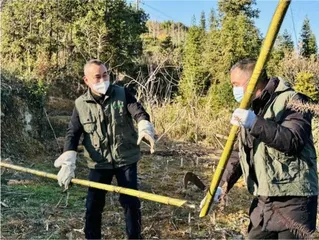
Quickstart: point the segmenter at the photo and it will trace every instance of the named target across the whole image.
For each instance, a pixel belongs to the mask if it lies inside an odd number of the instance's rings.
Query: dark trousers
[[[86,205],[85,237],[88,239],[101,239],[101,226],[102,214],[105,203],[105,199],[106,191],[90,187],[88,190]],[[89,180],[92,181],[106,184],[110,184],[114,175],[115,175],[119,186],[133,189],[137,189],[137,163],[135,163],[130,165],[114,169],[91,169],[89,175]],[[120,194],[119,201],[124,210],[127,237],[130,239],[141,239],[141,221],[140,202],[138,198],[122,194]]]
[[[286,196],[278,197],[263,197],[259,197],[254,199],[251,206],[249,216],[250,214],[250,222],[248,230],[248,239],[302,239],[309,238],[316,229],[316,220],[318,199],[317,196],[303,197]]]
[[[248,238],[253,240],[254,239],[301,239],[295,235],[291,230],[286,230],[278,232],[270,231],[263,231],[262,229],[262,225],[258,225],[257,227],[250,226],[249,232],[248,234]]]

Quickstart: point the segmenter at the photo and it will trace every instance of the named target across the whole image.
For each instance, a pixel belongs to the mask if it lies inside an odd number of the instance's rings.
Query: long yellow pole
[[[132,189],[125,188],[111,185],[103,184],[95,182],[79,179],[73,178],[71,181],[72,183],[95,188],[109,191],[128,195],[164,204],[171,205],[179,207],[185,207],[194,209],[196,204],[191,204],[184,200],[158,195]],[[30,173],[35,175],[52,179],[57,180],[57,175],[52,174],[41,171],[31,169],[11,164],[0,162],[0,166],[3,167],[13,169],[19,171]]]
[[[261,51],[259,56],[251,78],[249,82],[243,99],[240,104],[239,108],[246,109],[248,108],[260,75],[270,54],[272,48],[274,43],[287,10],[291,1],[289,0],[280,0],[278,4],[269,27],[267,34],[262,46]],[[207,193],[205,201],[200,213],[200,217],[203,217],[207,215],[211,206],[212,200],[223,174],[224,170],[232,151],[236,138],[239,126],[232,126],[229,136],[217,167],[212,179],[211,184]]]

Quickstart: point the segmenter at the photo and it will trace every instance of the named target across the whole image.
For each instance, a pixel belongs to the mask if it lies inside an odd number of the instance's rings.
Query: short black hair
[[[250,58],[246,58],[241,60],[240,60],[233,65],[230,70],[231,71],[232,71],[237,68],[238,68],[243,71],[247,72],[251,72],[252,73],[255,67],[257,61],[255,60],[257,59]],[[260,78],[261,83],[265,84],[268,82],[268,78],[267,73],[265,69],[263,69],[261,73]]]

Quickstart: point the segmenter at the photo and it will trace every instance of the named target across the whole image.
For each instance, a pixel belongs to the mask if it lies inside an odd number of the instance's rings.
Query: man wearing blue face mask
[[[154,129],[149,116],[140,103],[122,87],[110,84],[110,81],[106,66],[99,60],[94,59],[87,62],[84,68],[84,81],[88,88],[86,93],[76,99],[72,117],[67,130],[64,152],[54,163],[55,167],[61,168],[58,174],[58,181],[59,185],[67,189],[71,180],[75,175],[74,171],[76,167],[77,149],[80,137],[83,133],[84,156],[87,161],[90,171],[88,180],[106,184],[110,184],[114,176],[117,178],[118,185],[126,188],[137,189],[137,163],[140,158],[140,150],[138,146],[143,139],[147,140],[151,146],[151,153],[154,152]],[[85,235],[86,239],[101,239],[101,226],[102,214],[105,203],[105,197],[106,191],[89,187],[87,196],[86,205]],[[141,238],[141,221],[140,202],[138,198],[121,194],[119,198],[120,203],[124,210],[127,237],[130,239],[137,239]],[[138,135],[134,128],[132,118],[138,123]]]
[[[268,78],[264,70],[260,78],[249,110],[241,109],[236,109],[232,116],[231,123],[241,127],[239,138],[239,159],[228,163],[221,182],[220,186],[226,183],[227,188],[226,193],[230,190],[239,178],[243,175],[249,192],[255,196],[250,209],[250,222],[248,233],[248,239],[287,239],[308,238],[316,229],[317,200],[318,190],[317,159],[311,132],[311,112],[297,112],[286,106],[291,99],[307,102],[307,97],[294,91],[287,82],[280,78]],[[244,59],[235,64],[230,71],[234,97],[239,103],[242,99],[257,61],[250,59]]]

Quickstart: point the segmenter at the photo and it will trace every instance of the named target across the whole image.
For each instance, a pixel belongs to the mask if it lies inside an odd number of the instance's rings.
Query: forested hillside
[[[218,9],[211,9],[209,16],[202,12],[200,19],[187,26],[181,22],[167,21],[151,21],[146,11],[123,0],[3,0],[1,7],[1,159],[21,165],[57,174],[53,164],[63,145],[65,132],[74,106],[73,101],[87,89],[83,81],[83,66],[89,59],[98,58],[107,65],[113,83],[127,87],[143,104],[149,113],[158,137],[158,152],[151,156],[144,149],[139,171],[142,190],[191,200],[199,204],[205,194],[194,188],[182,189],[182,178],[185,171],[195,171],[208,184],[217,164],[217,160],[229,134],[231,113],[238,105],[234,100],[229,72],[232,65],[242,58],[257,58],[264,38],[255,23],[259,13],[254,0],[240,0],[218,1]],[[20,173],[2,169],[1,196],[1,239],[85,238],[82,232],[85,190],[77,186],[72,188],[64,206],[60,206],[63,195],[55,182]],[[248,221],[248,209],[250,198],[242,180],[230,194],[228,206],[222,211],[212,211],[208,221],[197,218],[199,213],[143,201],[143,233],[146,238],[243,238]],[[298,30],[298,42],[294,42],[287,30],[282,29],[276,41],[266,68],[270,76],[281,76],[293,85],[296,90],[309,96],[316,105],[319,100],[319,58],[316,37],[311,28],[312,23],[305,17],[302,28]],[[124,223],[118,213],[120,209],[116,194],[109,194],[112,207],[108,206],[104,214],[114,222],[104,228],[104,238],[123,238]],[[319,117],[315,116],[312,123],[315,147],[319,154]],[[79,176],[85,179],[87,174],[85,164],[81,159],[79,169]]]

